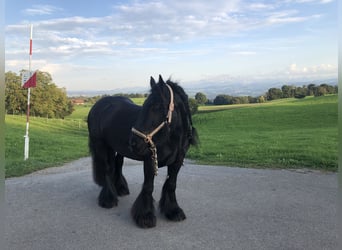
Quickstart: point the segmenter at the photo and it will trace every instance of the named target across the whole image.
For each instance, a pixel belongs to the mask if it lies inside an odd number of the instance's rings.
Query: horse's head
[[[174,106],[174,94],[171,86],[164,82],[161,76],[159,76],[159,80],[157,84],[152,76],[150,80],[151,89],[151,93],[145,101],[142,107],[142,110],[132,130],[131,146],[134,152],[140,155],[148,154],[151,147],[159,145],[166,141],[169,137],[170,123],[171,125]]]

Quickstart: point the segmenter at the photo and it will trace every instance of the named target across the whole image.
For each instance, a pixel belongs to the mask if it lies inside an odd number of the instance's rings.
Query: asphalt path
[[[337,249],[337,174],[305,170],[264,170],[228,167],[206,166],[199,166],[186,161],[179,174],[177,190],[178,203],[187,215],[187,220],[180,222],[169,222],[157,211],[157,227],[150,229],[141,229],[136,226],[130,216],[130,209],[140,191],[143,179],[142,163],[129,160],[125,161],[124,171],[130,190],[130,195],[120,198],[118,206],[111,209],[103,209],[97,205],[97,199],[100,189],[92,180],[90,158],[83,158],[60,167],[51,168],[18,178],[10,178],[5,180],[7,211],[6,229],[5,233],[7,248],[11,250],[22,249],[42,250],[63,249],[149,249],[270,249]],[[155,179],[154,200],[159,201],[161,188],[166,176],[166,169],[162,168]]]

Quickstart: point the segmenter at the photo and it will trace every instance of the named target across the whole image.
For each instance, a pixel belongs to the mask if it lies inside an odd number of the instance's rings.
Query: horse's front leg
[[[148,159],[144,161],[144,181],[143,186],[141,192],[134,203],[131,212],[133,218],[136,223],[139,227],[146,228],[156,227],[156,220],[153,196],[152,195],[154,187],[154,168],[152,164],[152,159]]]
[[[183,163],[183,158],[180,159],[174,163],[168,166],[168,175],[166,180],[163,186],[161,197],[159,204],[160,211],[166,216],[166,218],[172,221],[181,221],[187,218],[186,217],[186,216],[182,209],[179,206],[176,199],[176,193],[175,193],[177,181],[177,177],[179,170]]]
[[[128,185],[126,180],[122,173],[123,161],[124,157],[122,155],[118,154],[115,157],[115,167],[114,180],[115,186],[117,193],[118,196],[122,196],[130,194],[129,193]]]

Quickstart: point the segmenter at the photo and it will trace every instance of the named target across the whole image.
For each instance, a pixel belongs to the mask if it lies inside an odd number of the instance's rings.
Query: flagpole
[[[28,87],[28,93],[27,106],[27,110],[26,129],[26,133],[24,137],[25,139],[24,158],[24,160],[27,160],[29,157],[29,124],[30,106],[30,87]],[[30,43],[29,62],[29,79],[31,78],[32,74],[31,70],[32,52],[32,40],[33,26],[31,23],[30,32]]]

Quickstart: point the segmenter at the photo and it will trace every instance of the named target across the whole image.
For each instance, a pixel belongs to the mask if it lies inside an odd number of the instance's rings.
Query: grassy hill
[[[24,162],[24,137],[26,129],[26,116],[18,116],[6,115],[5,118],[6,133],[5,138],[5,151],[6,177],[18,176],[48,167],[60,165],[69,161],[88,155],[87,138],[87,130],[85,122],[75,120],[49,119],[31,117],[30,122],[30,144],[29,159]]]
[[[337,171],[337,95],[320,97],[307,97],[303,99],[284,99],[264,104],[244,105],[212,106],[200,107],[200,112],[193,117],[194,124],[198,131],[201,143],[198,148],[192,148],[187,157],[203,164],[210,164],[249,167],[309,168],[331,170]],[[89,106],[78,106],[73,114],[65,120],[38,118],[30,118],[30,158],[24,162],[24,139],[26,120],[26,116],[19,116],[5,115],[6,130],[5,140],[6,176],[19,176],[43,168],[60,165],[66,162],[88,155],[87,139],[88,134],[85,119],[89,111]]]
[[[220,107],[213,106],[205,108],[205,112],[197,114],[193,117],[194,123],[198,130],[200,136],[201,144],[198,149],[192,149],[187,156],[201,163],[208,164],[262,167],[268,167],[295,168],[300,167],[337,170],[337,95],[319,97],[307,97],[303,99],[283,99],[265,104],[232,106]]]

